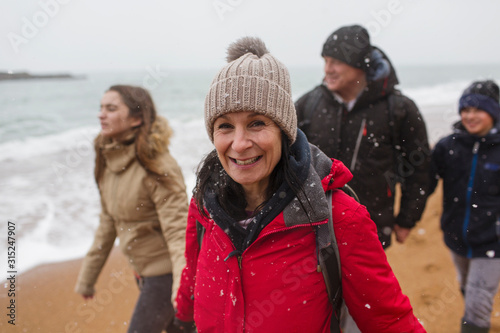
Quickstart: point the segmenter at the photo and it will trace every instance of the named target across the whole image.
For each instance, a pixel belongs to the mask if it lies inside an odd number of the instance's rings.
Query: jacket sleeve
[[[414,314],[408,297],[403,294],[398,281],[391,269],[381,244],[378,239],[375,223],[371,220],[365,207],[358,204],[356,209],[349,208],[340,213],[342,205],[334,202],[338,214],[343,214],[344,218],[341,222],[335,224],[335,231],[339,247],[342,275],[343,298],[349,311],[359,328],[363,332],[397,333],[402,332],[426,332]]]
[[[432,194],[437,186],[439,178],[441,178],[444,173],[444,169],[445,165],[444,160],[445,149],[442,140],[436,145],[432,151],[430,168],[429,175],[429,179],[430,183],[429,188],[429,195]]]
[[[197,236],[197,229],[196,222],[201,218],[194,200],[192,198],[189,208],[186,232],[186,238],[185,253],[186,265],[182,272],[180,284],[178,291],[176,300],[177,306],[177,310],[176,317],[182,321],[187,322],[193,321],[194,307],[194,290],[196,279],[196,274],[198,258],[198,254],[200,249]]]
[[[172,302],[174,302],[180,281],[181,272],[185,265],[184,253],[185,249],[185,236],[188,207],[188,202],[185,184],[180,168],[172,160],[172,164],[168,174],[166,185],[158,183],[151,194],[151,197],[154,202],[164,238],[168,248],[172,267],[173,280],[172,291]]]
[[[412,228],[421,217],[425,206],[428,195],[429,182],[430,150],[428,142],[426,127],[423,118],[414,102],[410,99],[405,97],[403,107],[405,111],[403,117],[400,121],[400,127],[399,132],[402,155],[398,158],[397,169],[397,173],[401,182],[401,187],[402,193],[399,213],[396,219],[396,224],[405,228]]]
[[[93,244],[83,260],[82,266],[80,270],[75,289],[76,292],[82,295],[94,295],[95,291],[94,286],[103,267],[114,245],[114,242],[117,236],[113,220],[107,213],[105,209],[104,204],[101,197],[101,207],[100,222],[95,234]]]

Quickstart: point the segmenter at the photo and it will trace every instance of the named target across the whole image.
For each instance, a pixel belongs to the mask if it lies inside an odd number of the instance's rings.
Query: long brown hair
[[[169,140],[172,134],[172,131],[166,119],[158,115],[154,103],[150,94],[147,90],[140,87],[125,85],[115,85],[110,87],[107,91],[115,91],[120,95],[123,102],[128,108],[130,117],[139,118],[142,120],[140,125],[135,128],[135,146],[136,156],[140,164],[148,171],[160,176],[159,178],[164,178],[165,172],[160,163],[156,159],[159,153],[165,152],[168,148]],[[94,145],[96,153],[96,160],[94,173],[95,179],[98,185],[103,173],[105,166],[105,161],[102,155],[102,148],[108,139],[99,134],[94,141]]]

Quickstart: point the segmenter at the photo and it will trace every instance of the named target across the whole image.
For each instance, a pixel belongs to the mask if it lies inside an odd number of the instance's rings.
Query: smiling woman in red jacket
[[[285,66],[269,53],[260,39],[244,37],[228,48],[228,64],[216,76],[206,97],[205,108],[206,129],[216,149],[203,160],[198,171],[198,179],[189,211],[186,235],[186,263],[177,297],[176,324],[187,331],[193,320],[199,332],[330,332],[333,314],[322,272],[317,272],[316,226],[327,223],[330,209],[324,191],[333,190],[332,211],[341,264],[343,293],[346,306],[362,332],[425,332],[414,315],[408,298],[403,294],[377,237],[376,227],[365,208],[339,189],[353,177],[341,162],[330,159],[317,148],[309,144],[304,134],[297,129],[295,108],[292,100],[289,75]],[[197,223],[204,231],[202,240],[198,241]]]

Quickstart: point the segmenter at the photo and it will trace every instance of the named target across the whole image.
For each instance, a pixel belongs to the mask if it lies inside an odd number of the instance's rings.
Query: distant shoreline
[[[84,79],[86,76],[76,76],[69,74],[65,73],[59,74],[33,74],[26,72],[19,72],[15,73],[11,72],[0,72],[0,81],[11,80],[20,80],[43,79]]]

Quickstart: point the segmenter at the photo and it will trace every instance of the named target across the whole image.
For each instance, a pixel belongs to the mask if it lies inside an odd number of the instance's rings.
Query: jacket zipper
[[[112,185],[110,186],[112,189],[112,193],[116,195],[118,193],[117,189],[118,185],[118,181],[117,180],[118,176],[115,173],[111,172],[111,176],[113,177],[107,177],[111,179],[112,179]],[[113,202],[112,206],[113,210],[111,211],[115,212],[118,211],[118,201],[120,200],[113,200]],[[109,214],[109,211],[108,212]]]
[[[497,242],[500,242],[500,215],[497,216],[496,225],[496,230],[497,238]]]
[[[462,230],[464,242],[467,248],[468,248],[467,253],[467,258],[472,258],[472,250],[467,240],[467,233],[469,225],[471,212],[472,203],[471,203],[473,188],[474,180],[477,166],[478,156],[478,152],[480,144],[479,141],[476,141],[473,146],[472,152],[473,156],[472,160],[471,169],[468,182],[466,196],[466,208],[465,215],[463,223],[463,230]]]
[[[359,131],[355,147],[352,160],[351,163],[350,170],[353,171],[356,164],[357,158],[359,151],[360,145],[363,135],[366,124],[366,118],[363,118],[361,124],[360,131]]]
[[[335,157],[338,157],[340,153],[340,141],[341,133],[343,129],[342,123],[343,115],[343,105],[341,104],[336,113],[337,118],[336,123],[338,125],[335,131],[333,131],[334,147],[333,152],[334,150]]]

